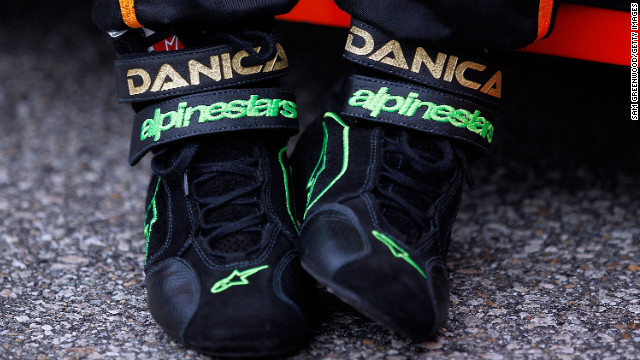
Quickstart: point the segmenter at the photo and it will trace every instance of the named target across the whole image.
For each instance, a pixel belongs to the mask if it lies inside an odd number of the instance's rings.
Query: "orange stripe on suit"
[[[139,22],[136,16],[134,6],[134,0],[119,0],[120,8],[123,20],[128,27],[133,28],[139,28],[144,27]]]

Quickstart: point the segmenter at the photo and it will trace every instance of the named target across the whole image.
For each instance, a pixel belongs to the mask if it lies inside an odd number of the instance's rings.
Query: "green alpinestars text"
[[[406,97],[387,94],[390,88],[386,87],[381,87],[377,91],[366,89],[361,89],[354,92],[348,102],[349,105],[355,107],[361,107],[370,111],[369,116],[376,118],[382,112],[396,113],[403,116],[410,117],[419,116],[425,120],[441,122],[447,122],[459,128],[465,128],[472,132],[477,134],[491,143],[494,131],[493,125],[485,118],[481,116],[481,112],[478,109],[473,112],[462,108],[458,109],[446,104],[441,105],[419,99],[420,94],[416,92],[410,92]],[[416,114],[421,108],[424,112],[421,116]]]
[[[297,109],[296,104],[292,101],[280,99],[259,98],[259,95],[251,95],[247,100],[239,99],[228,102],[218,102],[208,105],[201,105],[189,107],[187,102],[183,102],[179,103],[176,110],[163,113],[160,108],[155,109],[154,117],[144,121],[141,128],[140,138],[141,142],[148,138],[153,138],[154,142],[160,139],[162,132],[174,128],[183,128],[189,126],[192,118],[197,111],[197,119],[198,123],[228,119],[234,119],[246,117],[271,117],[282,116],[286,118],[293,119],[297,118]]]

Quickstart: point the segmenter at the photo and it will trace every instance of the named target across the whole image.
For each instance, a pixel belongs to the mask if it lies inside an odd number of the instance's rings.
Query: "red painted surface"
[[[569,4],[562,4],[559,8],[553,31],[549,37],[526,47],[523,51],[567,57],[630,66],[631,59],[630,54],[630,13],[612,10]]]
[[[571,4],[561,4],[558,11],[552,34],[548,37],[522,49],[528,52],[630,66],[630,13],[625,12]],[[349,23],[349,15],[339,9],[332,0],[300,0],[298,4],[290,13],[279,17],[284,20],[340,27],[347,27]]]

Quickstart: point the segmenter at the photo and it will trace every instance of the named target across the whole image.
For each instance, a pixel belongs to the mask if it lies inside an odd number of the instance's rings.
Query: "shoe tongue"
[[[226,258],[227,261],[237,261],[248,258],[250,252],[258,247],[262,241],[263,229],[266,223],[266,218],[262,223],[250,229],[246,229],[218,238],[213,238],[208,240],[208,245],[214,255]],[[259,215],[260,211],[255,204],[250,206],[246,205],[230,204],[207,214],[206,222],[212,224],[232,223],[252,215]],[[209,234],[203,233],[203,237],[207,238]]]
[[[228,140],[218,137],[211,137],[208,143],[202,143],[194,160],[198,163],[213,163],[228,162],[246,159],[256,155],[257,149],[253,144],[247,141],[237,140]]]
[[[215,256],[225,258],[225,260],[229,262],[245,260],[249,260],[251,256],[251,252],[259,246],[262,240],[262,236],[261,232],[255,231],[241,231],[224,237],[219,239],[210,240],[208,244],[212,254]]]
[[[210,197],[222,197],[239,190],[252,188],[261,180],[259,150],[252,142],[239,140],[212,138],[210,143],[202,144],[194,159],[195,169],[206,171],[207,167],[214,166],[215,175],[211,177],[205,177],[196,187],[196,194],[199,198]],[[227,203],[214,209],[210,209],[204,212],[204,222],[215,227],[236,222],[252,216],[259,216],[263,211],[260,199],[262,188],[258,187]],[[256,248],[262,242],[262,231],[252,227],[225,236],[221,238],[209,239],[208,244],[213,254],[224,258],[228,261],[237,261],[247,257],[247,253]],[[205,231],[202,235],[206,238],[210,235]]]
[[[447,140],[411,131],[407,131],[404,140],[413,153],[419,158],[430,163],[438,163],[445,160],[446,155],[445,153],[449,145]]]
[[[396,197],[409,204],[414,209],[406,209],[401,206],[382,206],[382,215],[385,220],[405,236],[407,245],[419,240],[424,226],[421,219],[425,219],[430,216],[434,203],[441,195],[440,191],[445,181],[450,178],[453,167],[453,158],[447,141],[417,132],[407,131],[387,135],[395,144],[392,151],[386,151],[383,158],[385,165],[392,169],[387,175],[381,177],[379,186],[386,191],[393,193]],[[394,176],[394,172],[401,173],[403,177],[407,177],[422,185],[418,187],[414,184],[409,184],[402,180],[400,176]],[[390,198],[390,202],[399,202],[395,199]]]
[[[408,177],[431,187],[440,188],[442,181],[443,174],[452,168],[451,159],[447,159],[444,148],[449,143],[435,139],[431,136],[427,136],[410,132],[402,132],[393,135],[393,139],[398,143],[393,151],[386,151],[384,155],[383,162],[392,169],[403,174]],[[417,197],[412,195],[417,191],[425,192],[426,188],[414,189],[410,187],[400,186],[394,177],[386,179],[395,192],[409,202],[420,208],[428,207],[428,204],[421,205]]]
[[[200,148],[192,161],[195,171],[207,171],[208,168],[212,168],[216,173],[215,177],[206,179],[205,181],[198,181],[198,196],[223,196],[229,193],[233,192],[242,187],[248,187],[255,183],[257,173],[251,171],[250,167],[257,167],[259,162],[254,153],[254,148],[251,144],[232,142],[228,141],[220,144],[201,144]]]

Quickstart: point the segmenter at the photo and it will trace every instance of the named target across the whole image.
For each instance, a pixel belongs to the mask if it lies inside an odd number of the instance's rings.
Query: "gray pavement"
[[[521,71],[510,97],[509,118],[496,133],[497,140],[491,155],[472,166],[476,187],[466,193],[454,230],[449,263],[453,307],[438,340],[415,345],[363,317],[325,292],[320,292],[320,323],[312,343],[289,359],[638,359],[640,352],[640,125],[628,121],[628,68],[519,54],[508,57]],[[116,104],[112,71],[113,55],[108,40],[91,25],[89,1],[43,2],[28,1],[8,3],[0,14],[0,326],[0,359],[207,359],[169,340],[148,315],[142,271],[144,244],[142,233],[143,202],[149,173],[148,158],[133,169],[126,164],[132,111],[126,106]],[[291,34],[289,57],[294,66],[287,83],[298,90],[305,123],[321,112],[321,100],[334,76],[344,31],[283,23],[283,29]]]

